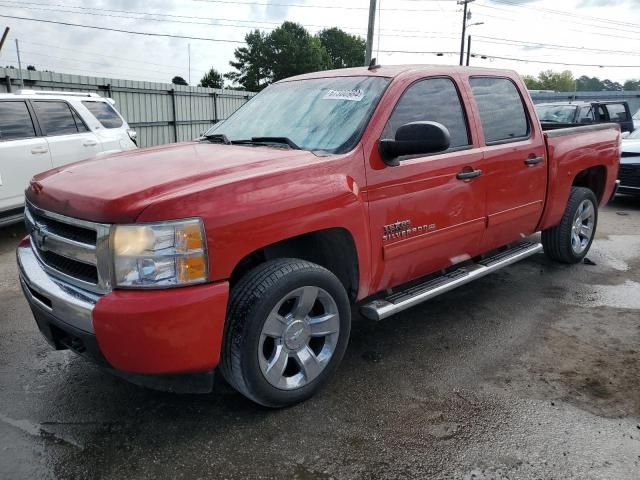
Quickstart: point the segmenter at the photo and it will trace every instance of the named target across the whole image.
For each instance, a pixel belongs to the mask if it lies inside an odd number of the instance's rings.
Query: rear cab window
[[[451,78],[426,78],[418,81],[409,86],[398,102],[383,131],[383,138],[394,138],[398,128],[410,122],[423,121],[431,121],[440,123],[448,129],[451,139],[450,147],[447,151],[468,147],[470,142],[466,118],[457,88]]]
[[[44,134],[48,136],[59,136],[85,132],[89,130],[79,117],[65,101],[59,101],[44,100],[32,102],[39,122]]]
[[[629,117],[626,109],[623,104],[606,104],[606,108],[608,112],[610,121],[618,122],[629,121]]]
[[[82,103],[101,124],[105,128],[118,128],[123,125],[123,121],[116,111],[107,102],[97,101],[82,101]]]
[[[31,138],[36,136],[34,125],[25,101],[0,101],[0,142],[14,140]]]
[[[530,125],[522,98],[515,84],[507,78],[491,77],[472,77],[469,82],[478,108],[485,138],[485,143],[488,145],[522,140],[528,138],[530,134]]]

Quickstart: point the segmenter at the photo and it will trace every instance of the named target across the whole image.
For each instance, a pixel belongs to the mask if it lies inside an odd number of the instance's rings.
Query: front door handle
[[[456,178],[460,180],[470,180],[478,177],[482,174],[482,170],[477,169],[479,170],[464,170],[460,172],[456,175]]]
[[[98,145],[97,144],[97,142],[93,140],[85,140],[82,145],[86,147],[90,147]]]
[[[48,152],[48,148],[43,146],[38,146],[40,147],[35,147],[31,149],[31,153],[34,154],[45,154]]]
[[[530,166],[536,165],[543,162],[545,157],[539,156],[536,157],[530,157],[528,158],[524,161],[525,165]]]

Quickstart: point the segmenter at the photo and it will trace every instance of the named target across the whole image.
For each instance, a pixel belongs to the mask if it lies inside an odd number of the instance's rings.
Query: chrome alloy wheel
[[[330,294],[318,287],[306,286],[291,291],[281,299],[271,311],[262,328],[259,345],[258,358],[261,371],[265,378],[272,386],[284,390],[293,390],[304,386],[313,381],[329,363],[335,351],[338,342],[340,322],[337,304]]]
[[[581,202],[576,211],[573,221],[571,231],[571,244],[573,252],[577,255],[580,255],[589,245],[594,232],[595,218],[595,209],[593,203],[589,200],[586,199]]]

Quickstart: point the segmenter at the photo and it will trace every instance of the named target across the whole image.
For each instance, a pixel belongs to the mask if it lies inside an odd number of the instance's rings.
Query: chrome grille
[[[41,209],[27,202],[25,210],[25,222],[30,236],[32,248],[40,262],[48,273],[81,288],[97,293],[104,293],[111,289],[111,271],[108,245],[109,239],[110,225],[85,221],[61,215]]]

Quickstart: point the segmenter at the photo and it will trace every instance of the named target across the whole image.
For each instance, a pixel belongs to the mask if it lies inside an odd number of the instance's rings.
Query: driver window
[[[404,93],[398,102],[383,132],[383,138],[395,138],[395,134],[398,128],[407,123],[418,121],[432,121],[440,123],[448,129],[451,137],[450,149],[467,146],[470,144],[467,126],[459,95],[457,90],[452,80],[445,78],[434,78],[419,81],[410,86]]]

